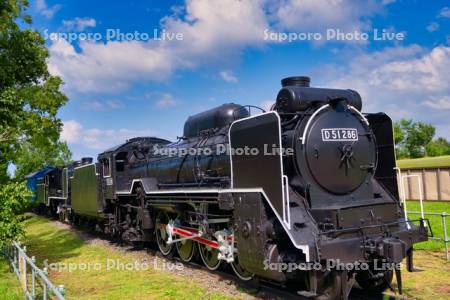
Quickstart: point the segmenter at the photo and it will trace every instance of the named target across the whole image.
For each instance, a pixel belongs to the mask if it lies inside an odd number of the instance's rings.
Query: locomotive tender
[[[43,179],[42,188],[55,190],[51,183],[60,180],[55,189],[61,193],[49,199],[47,191],[39,193],[38,198],[63,219],[76,223],[88,223],[107,234],[132,242],[156,241],[163,256],[175,253],[186,263],[198,255],[209,270],[217,270],[221,264],[229,264],[241,280],[256,278],[295,288],[299,295],[320,299],[346,299],[355,281],[364,289],[379,293],[389,285],[395,272],[401,290],[400,270],[376,268],[377,261],[397,264],[407,257],[407,270],[412,271],[413,244],[427,239],[427,229],[423,219],[416,222],[405,219],[398,192],[392,122],[385,113],[361,114],[362,100],[356,91],[309,87],[309,77],[290,77],[282,80],[282,86],[272,110],[255,115],[249,114],[256,107],[226,104],[188,118],[185,124],[183,136],[173,143],[163,139],[148,137],[131,139],[98,155],[98,162],[86,159],[74,165],[58,169],[61,175],[52,175],[54,180]],[[338,269],[338,264],[365,264],[369,268]],[[321,267],[307,268],[290,267],[313,264]]]

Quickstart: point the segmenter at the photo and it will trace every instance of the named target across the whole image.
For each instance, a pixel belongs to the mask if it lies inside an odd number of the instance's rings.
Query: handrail
[[[445,245],[446,260],[448,261],[450,260],[450,256],[448,243],[450,243],[450,239],[448,236],[447,231],[447,227],[446,218],[450,216],[450,214],[445,212],[440,213],[426,212],[420,211],[422,212],[413,211],[408,212],[411,214],[415,214],[435,216],[440,216],[441,218],[441,222],[443,230],[443,237],[430,237],[430,239],[434,240],[443,241]]]
[[[15,273],[22,285],[27,300],[35,300],[37,295],[36,288],[37,279],[40,279],[40,284],[42,287],[42,299],[47,300],[50,296],[60,300],[65,300],[64,296],[65,290],[63,285],[56,287],[52,283],[48,278],[48,273],[46,267],[42,270],[36,266],[35,262],[36,260],[34,256],[30,258],[26,253],[26,245],[22,249],[20,242],[14,242],[9,246],[5,247],[2,252],[3,252],[4,256],[8,258]],[[31,291],[29,291],[28,282],[29,268],[31,272]]]

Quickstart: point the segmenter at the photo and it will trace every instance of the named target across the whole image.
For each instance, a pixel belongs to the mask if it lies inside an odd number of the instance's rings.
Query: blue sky
[[[134,136],[153,135],[173,140],[182,133],[183,124],[188,116],[227,102],[257,105],[267,107],[275,98],[280,86],[280,78],[295,75],[307,75],[312,77],[312,85],[356,89],[363,95],[363,110],[369,112],[385,111],[394,119],[406,117],[431,123],[437,127],[439,136],[450,138],[450,5],[447,1],[426,1],[388,0],[372,1],[330,0],[238,1],[234,0],[212,1],[201,0],[179,1],[63,1],[33,0],[29,11],[33,18],[33,27],[48,37],[47,44],[50,50],[49,69],[54,74],[60,75],[65,82],[64,89],[70,100],[60,113],[60,117],[64,122],[63,139],[67,141],[76,159],[82,156],[95,156],[104,149]],[[289,33],[301,37],[310,34],[322,35],[320,39],[282,41],[273,39]],[[170,34],[179,34],[180,39],[154,40],[153,36],[155,29],[160,37],[163,30]],[[119,30],[133,37],[107,39],[107,30]],[[374,31],[398,34],[395,39],[374,40]],[[326,34],[338,31],[348,35],[339,41]],[[357,34],[367,34],[367,39],[357,39]],[[69,33],[73,34],[73,40],[64,39]],[[80,39],[89,34],[91,38],[87,40]],[[142,40],[146,33],[149,39]]]

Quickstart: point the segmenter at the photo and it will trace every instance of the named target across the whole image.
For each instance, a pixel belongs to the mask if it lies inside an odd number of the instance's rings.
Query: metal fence
[[[443,236],[439,237],[433,236],[431,225],[429,229],[432,236],[428,238],[432,240],[442,241],[445,246],[445,252],[446,260],[449,261],[450,259],[449,248],[448,244],[450,240],[447,233],[447,225],[446,218],[450,216],[450,214],[444,212],[440,213],[430,212],[425,212],[423,202],[424,204],[424,191],[426,191],[423,180],[424,177],[417,174],[411,174],[409,171],[406,175],[402,175],[402,171],[397,167],[398,176],[400,184],[399,186],[400,198],[403,206],[405,219],[408,219],[408,214],[420,215],[422,220],[427,216],[432,216],[436,217],[439,216],[441,217],[441,221]],[[407,196],[412,194],[410,192],[408,193],[407,189],[411,190],[414,188],[416,192],[416,197],[420,202],[420,211],[408,211],[407,207],[407,203],[406,199],[411,199]],[[413,187],[413,183],[414,181],[418,184]],[[429,223],[425,222],[425,226]],[[407,224],[409,229],[408,222]]]
[[[7,246],[2,251],[5,257],[9,260],[14,272],[18,278],[24,291],[26,299],[30,300],[41,299],[47,300],[48,299],[53,299],[64,300],[65,289],[63,285],[56,287],[52,284],[48,278],[48,273],[46,267],[42,270],[35,265],[36,261],[34,256],[30,258],[26,253],[26,246],[22,248],[20,242],[13,242],[11,246]]]
[[[445,212],[440,213],[424,212],[409,211],[408,214],[418,214],[428,216],[440,216],[441,218],[441,223],[443,231],[443,236],[441,237],[434,237],[436,236],[429,237],[429,239],[434,240],[436,240],[444,242],[445,246],[445,250],[446,260],[449,261],[450,259],[448,242],[449,244],[450,240],[447,233],[447,225],[446,218],[450,216],[450,214],[449,214]]]

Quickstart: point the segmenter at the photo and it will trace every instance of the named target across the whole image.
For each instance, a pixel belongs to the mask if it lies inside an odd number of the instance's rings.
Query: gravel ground
[[[211,272],[201,265],[199,261],[195,263],[183,264],[175,258],[169,259],[162,256],[156,249],[157,245],[149,245],[145,248],[138,249],[132,246],[113,242],[97,234],[74,228],[58,221],[51,221],[55,226],[75,233],[88,245],[100,246],[112,251],[130,255],[138,262],[152,263],[156,261],[158,265],[172,265],[183,266],[166,270],[157,269],[163,272],[168,272],[174,276],[185,278],[187,282],[191,282],[214,293],[220,293],[234,299],[293,299],[292,295],[282,291],[268,288],[264,284],[261,288],[257,282],[243,283],[239,281],[229,271]],[[403,272],[405,293],[403,297],[388,291],[384,294],[385,299],[450,299],[448,285],[450,264],[442,258],[442,252],[416,251],[416,267],[424,271],[416,273]],[[349,298],[353,300],[380,299],[380,296],[370,296],[359,290],[354,289]]]
[[[56,221],[51,221],[54,225],[60,228],[72,231],[78,235],[89,245],[101,246],[118,252],[132,254],[136,259],[136,261],[160,265],[171,265],[181,266],[167,270],[160,270],[163,272],[170,272],[172,275],[184,277],[188,280],[193,282],[213,292],[219,292],[234,298],[243,299],[274,299],[281,298],[263,291],[258,292],[257,282],[241,283],[230,274],[225,271],[219,273],[210,271],[200,265],[200,261],[187,264],[183,264],[177,258],[169,259],[162,256],[156,249],[157,245],[150,245],[146,248],[138,249],[132,246],[125,244],[120,244],[110,241],[95,234],[74,228],[67,224]]]

